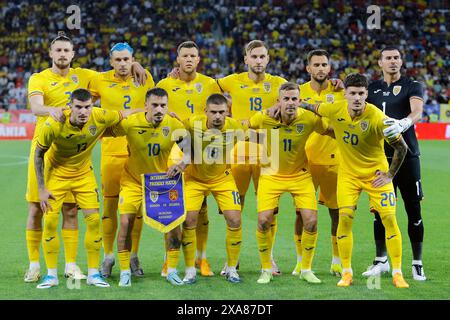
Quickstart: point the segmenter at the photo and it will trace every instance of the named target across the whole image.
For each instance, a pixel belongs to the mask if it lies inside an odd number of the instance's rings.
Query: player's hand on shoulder
[[[266,110],[266,115],[274,119],[278,119],[280,115],[280,107],[279,103],[276,103],[276,104]]]
[[[64,110],[68,110],[68,107],[50,107],[48,111],[51,118],[58,122],[64,123],[66,119],[65,115],[64,114]]]
[[[403,128],[402,127],[399,120],[391,118],[388,118],[383,121],[384,126],[389,126],[383,130],[383,133],[385,137],[389,138],[393,138],[397,136],[402,133]]]
[[[174,68],[169,72],[168,77],[174,78],[175,79],[179,79],[180,74],[180,70],[179,67],[176,67]]]
[[[393,177],[391,176],[389,172],[383,172],[378,170],[375,175],[375,179],[372,182],[372,186],[376,188],[382,187],[383,186],[391,182],[392,182]]]
[[[145,68],[138,62],[133,62],[131,69],[132,76],[135,81],[141,86],[144,86],[147,80],[147,74]]]
[[[334,90],[335,91],[340,91],[344,90],[344,84],[342,80],[340,79],[330,79],[332,86],[333,84]]]

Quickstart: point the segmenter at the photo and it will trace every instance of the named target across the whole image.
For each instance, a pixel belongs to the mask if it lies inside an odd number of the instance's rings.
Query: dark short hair
[[[215,93],[209,96],[206,102],[206,106],[211,105],[209,104],[214,104],[218,105],[223,104],[227,105],[227,100],[224,95]]]
[[[300,91],[299,85],[295,83],[291,82],[286,82],[282,84],[279,89],[279,92],[284,91],[296,90]]]
[[[351,87],[365,87],[367,90],[368,86],[368,81],[366,76],[362,74],[354,73],[350,73],[352,74],[347,75],[344,81],[344,84],[345,88]]]
[[[330,59],[330,55],[329,54],[326,50],[320,49],[315,49],[310,51],[309,51],[307,55],[307,63],[309,64],[313,56],[326,56],[328,60]]]
[[[146,96],[146,102],[150,97],[151,96],[164,97],[168,97],[168,94],[166,90],[162,88],[158,87],[155,87],[147,91]]]
[[[399,53],[401,58],[402,54],[399,48],[395,46],[391,45],[390,46],[386,46],[380,50],[380,54],[379,59],[383,58],[382,57],[382,55],[384,51],[388,51],[397,50]]]
[[[75,99],[83,102],[87,101],[90,99],[92,99],[92,95],[89,90],[81,88],[74,90],[71,95],[71,102],[72,104]]]
[[[72,39],[67,36],[66,35],[64,31],[59,31],[57,36],[51,41],[50,47],[57,41],[64,41],[69,42],[72,46],[74,45]]]
[[[178,55],[182,48],[196,48],[198,52],[200,51],[198,45],[193,41],[184,41],[186,42],[182,42],[177,48],[177,53]]]

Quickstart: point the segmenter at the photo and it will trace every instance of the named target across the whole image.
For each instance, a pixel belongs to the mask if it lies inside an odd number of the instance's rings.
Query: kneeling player
[[[300,212],[303,221],[302,244],[302,257],[300,278],[310,283],[322,283],[311,271],[312,260],[314,255],[317,239],[317,203],[314,186],[311,175],[307,167],[307,159],[305,151],[305,144],[311,133],[315,131],[321,134],[332,134],[332,130],[324,127],[321,118],[306,110],[297,110],[300,92],[297,84],[288,82],[280,85],[278,101],[280,108],[280,120],[276,120],[262,113],[258,113],[250,119],[250,128],[267,130],[267,146],[271,160],[270,167],[262,167],[257,194],[258,218],[258,225],[256,233],[262,268],[262,273],[257,282],[261,284],[268,284],[272,279],[272,271],[270,256],[272,249],[272,243],[270,235],[270,226],[281,195],[285,192],[291,193],[294,197],[296,209]]]
[[[241,281],[236,269],[237,262],[239,257],[242,239],[241,218],[241,209],[239,193],[226,161],[227,157],[227,151],[231,151],[235,142],[233,130],[243,129],[239,122],[226,116],[228,110],[226,98],[220,94],[213,94],[207,99],[205,111],[206,115],[193,116],[185,125],[191,136],[191,141],[194,163],[188,166],[185,178],[187,205],[187,217],[183,225],[182,242],[186,268],[186,273],[183,281],[190,284],[196,281],[195,255],[196,243],[196,231],[198,215],[204,198],[212,192],[225,218],[227,224],[226,239],[227,257],[228,255],[226,277],[229,282],[236,283]]]

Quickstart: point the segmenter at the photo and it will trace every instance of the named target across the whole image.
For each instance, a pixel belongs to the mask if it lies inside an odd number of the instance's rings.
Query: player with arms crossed
[[[401,75],[402,60],[400,52],[397,47],[385,47],[381,52],[378,63],[383,73],[383,79],[372,82],[369,86],[368,101],[382,110],[390,119],[385,122],[391,126],[385,130],[390,137],[401,133],[408,146],[408,150],[405,160],[393,180],[394,187],[397,196],[397,188],[400,190],[408,218],[408,233],[412,249],[413,260],[412,265],[413,280],[423,281],[427,280],[422,265],[422,250],[424,234],[424,227],[422,219],[420,202],[423,198],[420,170],[420,153],[417,138],[413,127],[421,118],[423,110],[423,89],[420,83]],[[375,211],[374,232],[376,247],[376,256],[373,263],[363,275],[368,276],[377,275],[390,269],[386,254],[385,231],[379,214]],[[385,143],[385,152],[389,163],[393,160],[393,149]]]
[[[196,43],[192,41],[185,41],[178,46],[177,51],[177,62],[179,66],[177,73],[176,78],[170,76],[158,82],[157,86],[166,90],[169,96],[169,111],[173,112],[183,121],[194,115],[204,114],[204,108],[208,97],[215,93],[222,93],[214,79],[197,72],[197,68],[200,61],[199,49]],[[198,214],[198,221],[196,230],[197,240],[196,266],[200,268],[200,274],[203,276],[214,276],[207,259],[206,253],[209,225],[206,197]],[[171,162],[179,160],[182,153],[176,145],[171,155]],[[167,277],[167,264],[165,261],[161,275]]]
[[[154,87],[154,82],[150,73],[146,71],[146,80],[145,85],[140,85],[133,79],[131,72],[133,61],[133,49],[126,43],[117,43],[110,49],[110,63],[113,69],[99,74],[91,79],[88,87],[94,98],[100,98],[102,108],[119,111],[139,108],[143,108],[145,103],[145,96],[148,90]],[[106,137],[102,139],[101,158],[102,193],[104,206],[102,220],[102,232],[104,251],[104,259],[101,266],[102,277],[110,277],[115,260],[113,249],[117,230],[117,212],[119,196],[121,174],[128,157],[127,141],[125,137],[112,138]],[[130,266],[131,271],[134,276],[144,276],[137,256],[143,221],[139,218],[134,224],[132,235],[132,244]]]
[[[359,196],[362,190],[368,192],[370,205],[378,211],[386,230],[386,239],[388,251],[393,265],[393,284],[399,288],[408,288],[409,286],[404,279],[401,271],[402,247],[401,233],[396,220],[396,201],[392,180],[399,169],[407,151],[407,147],[401,135],[386,139],[394,149],[394,154],[390,167],[385,157],[383,142],[385,138],[383,134],[385,127],[383,122],[386,117],[376,106],[365,102],[367,95],[368,82],[365,76],[360,74],[349,74],[344,81],[345,91],[345,100],[331,104],[309,104],[302,101],[301,106],[329,119],[331,125],[333,126],[342,161],[339,167],[337,192],[339,211],[339,221],[337,233],[338,246],[343,268],[343,275],[337,285],[343,287],[351,286],[353,279],[353,273],[351,263],[353,240],[352,225]]]
[[[294,83],[288,82],[280,85],[278,103],[280,110],[279,120],[275,120],[262,112],[256,114],[249,120],[248,127],[255,129],[262,129],[266,135],[268,152],[271,162],[269,167],[262,166],[259,180],[257,196],[258,216],[257,239],[262,268],[262,273],[257,282],[261,284],[268,284],[272,279],[272,271],[270,255],[271,244],[270,229],[271,221],[274,215],[274,211],[278,206],[280,196],[285,192],[289,192],[294,198],[296,209],[302,217],[303,227],[301,240],[303,245],[301,254],[303,258],[301,263],[300,278],[310,283],[322,283],[311,270],[312,263],[317,241],[317,203],[313,181],[307,165],[307,158],[305,150],[305,145],[308,138],[312,133],[327,134],[334,136],[331,128],[325,127],[322,118],[306,110],[297,109],[300,100],[299,86]],[[274,144],[272,139],[276,139]]]
[[[36,176],[38,184],[41,210],[45,213],[43,236],[43,248],[48,274],[36,288],[45,289],[58,285],[57,268],[57,263],[59,248],[59,239],[57,230],[59,217],[59,211],[67,193],[73,193],[76,202],[83,211],[87,227],[84,241],[87,252],[88,268],[87,284],[102,287],[109,287],[108,283],[104,281],[98,271],[101,244],[98,191],[91,160],[92,149],[107,127],[117,124],[124,117],[133,111],[109,111],[93,107],[91,93],[85,89],[77,89],[71,94],[70,110],[63,111],[66,119],[64,124],[51,118],[47,119],[39,133],[35,154],[35,160]]]

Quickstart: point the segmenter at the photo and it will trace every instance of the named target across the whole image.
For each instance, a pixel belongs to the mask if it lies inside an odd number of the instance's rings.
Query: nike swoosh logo
[[[416,226],[418,226],[422,223],[422,219],[421,219],[416,223],[412,223]]]
[[[142,130],[138,131],[138,134],[142,134],[146,132],[146,130]]]
[[[274,127],[272,128],[274,129],[278,129],[282,126],[276,126]]]
[[[389,237],[386,239],[389,240],[395,237],[397,235],[393,235]]]
[[[102,241],[102,237],[101,236],[98,240],[94,240],[95,243],[98,243]]]
[[[55,83],[51,83],[51,86],[55,86],[58,82],[53,82]]]
[[[313,249],[315,248],[313,247],[308,247],[306,248],[305,246],[305,250],[309,251]]]
[[[339,240],[344,238],[348,236],[345,235],[343,235],[341,236],[336,238],[339,239]]]
[[[232,246],[236,246],[242,243],[240,242],[242,241],[237,241],[239,242],[231,243]]]
[[[345,119],[343,118],[338,118],[337,121],[342,122],[340,121],[345,121]]]
[[[260,249],[259,252],[265,252],[269,250],[266,248],[264,249]]]
[[[241,85],[240,88],[242,89],[248,87],[248,85]]]
[[[51,237],[44,240],[47,242],[49,242],[55,238],[56,237]]]
[[[193,243],[191,242],[182,242],[183,247],[184,246],[186,246]]]
[[[171,90],[174,92],[175,92],[179,90],[180,89],[182,89],[178,87]]]
[[[381,91],[381,89],[377,89],[379,90],[375,90],[374,93],[375,94]]]

